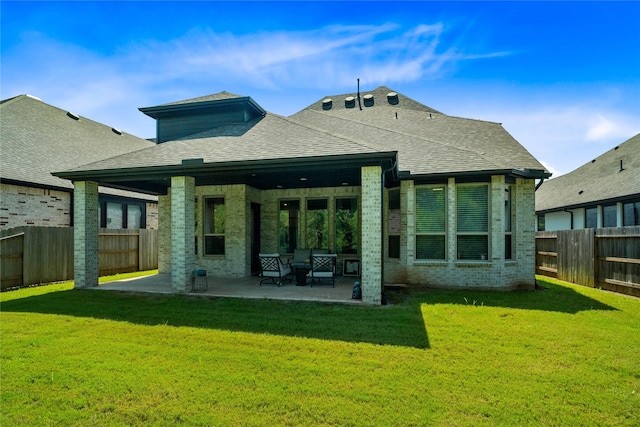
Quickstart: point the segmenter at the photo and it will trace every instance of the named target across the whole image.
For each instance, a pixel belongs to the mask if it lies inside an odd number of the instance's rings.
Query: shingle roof
[[[601,155],[592,161],[583,165],[569,173],[544,182],[536,192],[536,212],[542,212],[595,204],[600,201],[613,200],[629,196],[640,196],[640,133],[621,144]]]
[[[180,165],[183,159],[202,158],[205,163],[219,163],[250,160],[261,160],[368,153],[384,151],[366,144],[361,144],[319,131],[276,114],[270,113],[262,117],[256,117],[246,122],[222,126],[177,140],[170,141],[139,151],[85,165],[76,170],[92,170]]]
[[[243,98],[243,96],[224,91],[217,93],[198,97],[179,101],[171,102],[159,105],[158,107],[179,105],[210,101],[225,100],[230,99]]]
[[[408,171],[413,175],[460,173],[486,173],[519,170],[535,171],[536,176],[546,173],[543,166],[516,141],[500,124],[448,116],[398,93],[396,102],[388,103],[387,96],[392,89],[382,86],[372,91],[361,93],[363,108],[344,108],[343,99],[351,94],[333,96],[335,107],[326,110],[321,99],[289,118],[270,113],[255,117],[247,122],[218,127],[177,140],[169,141],[144,150],[100,161],[77,168],[72,172],[172,166],[180,165],[183,159],[202,158],[204,163],[218,163],[242,161],[276,160],[337,155],[399,152],[400,171]],[[180,106],[189,107],[189,102],[213,101],[210,97],[228,96],[227,91],[216,95],[179,102]],[[371,97],[365,105],[364,95],[373,95],[373,106],[369,106]]]
[[[359,108],[357,101],[354,108],[345,108],[343,99],[350,94],[331,97],[333,106],[329,109],[323,108],[321,100],[293,115],[291,119],[304,123],[343,138],[365,142],[373,148],[399,150],[400,171],[409,171],[413,175],[517,169],[545,170],[543,166],[498,123],[447,116],[398,93],[398,104],[392,105],[387,100],[387,94],[392,90],[383,86],[371,92],[364,92],[360,95],[373,94],[373,106]]]
[[[76,115],[79,119],[75,120],[64,110],[45,103],[34,97],[27,95],[20,95],[0,103],[0,145],[1,149],[0,162],[0,175],[2,179],[60,188],[72,189],[73,185],[70,181],[53,176],[51,172],[74,168],[84,164],[145,148],[156,145],[152,142],[122,132],[118,134],[110,127]]]

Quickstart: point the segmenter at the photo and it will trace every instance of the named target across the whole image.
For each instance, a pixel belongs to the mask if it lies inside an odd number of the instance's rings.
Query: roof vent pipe
[[[357,78],[357,97],[358,101],[359,109],[362,110],[361,100],[360,93],[360,85],[359,78]]]

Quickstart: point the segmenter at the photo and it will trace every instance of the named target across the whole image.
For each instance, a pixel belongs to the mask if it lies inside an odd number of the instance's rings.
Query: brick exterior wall
[[[512,221],[513,259],[504,260],[504,196],[505,182],[503,176],[493,176],[489,187],[490,201],[489,233],[490,255],[488,261],[458,261],[456,254],[456,181],[451,177],[447,183],[447,256],[444,261],[415,260],[415,184],[411,181],[402,181],[401,186],[401,252],[399,260],[385,258],[385,283],[400,283],[421,286],[455,288],[499,289],[506,290],[535,287],[535,189],[533,180],[517,179],[512,188]]]
[[[63,191],[0,183],[0,230],[24,226],[67,227],[71,226],[72,193]],[[146,202],[146,229],[158,229],[158,204],[150,202]]]
[[[159,210],[158,203],[146,202],[146,229],[158,229],[159,219]]]
[[[74,227],[74,286],[77,288],[84,288],[98,285],[99,268],[98,247],[98,234],[99,230],[98,215],[98,184],[90,181],[74,182],[74,192],[75,196],[74,211],[75,222]]]
[[[380,168],[362,168],[362,187],[349,187],[278,190],[260,190],[242,185],[195,187],[192,196],[181,189],[179,198],[173,198],[174,187],[170,196],[160,196],[158,208],[159,228],[159,268],[161,272],[171,272],[174,253],[183,254],[188,250],[195,254],[194,241],[197,236],[197,252],[190,267],[181,266],[182,275],[190,280],[193,268],[204,268],[210,276],[227,277],[243,277],[251,274],[251,249],[252,231],[251,202],[261,205],[261,252],[278,252],[278,226],[279,204],[280,200],[299,200],[301,230],[306,222],[306,199],[328,198],[329,230],[329,251],[335,253],[335,198],[357,197],[360,216],[360,253],[356,255],[339,255],[338,274],[342,274],[342,261],[346,258],[360,258],[362,262],[363,301],[379,305],[382,281],[378,278],[384,273],[384,283],[401,283],[420,286],[456,288],[499,289],[532,288],[535,284],[535,241],[534,180],[517,179],[512,186],[512,212],[513,260],[504,260],[504,176],[494,176],[489,184],[490,204],[489,260],[457,261],[456,256],[456,181],[451,177],[447,182],[447,258],[440,261],[415,260],[415,182],[401,181],[401,204],[400,259],[387,259],[385,250],[388,213],[386,198],[382,201],[380,195]],[[226,202],[225,255],[204,255],[203,223],[204,197],[222,197]],[[190,214],[182,211],[181,216],[189,215],[196,223],[188,226],[178,222],[183,230],[195,230],[186,237],[177,236],[173,205],[177,199],[183,204],[197,199]],[[179,238],[182,246],[179,251],[171,251],[174,238]],[[303,231],[300,237],[300,247],[307,247]],[[380,207],[380,203],[384,203],[384,217]],[[381,241],[381,231],[386,233]],[[379,225],[383,217],[382,230]]]
[[[71,214],[71,193],[69,192],[0,183],[0,229],[8,229],[21,226],[42,226],[65,227],[70,226]]]

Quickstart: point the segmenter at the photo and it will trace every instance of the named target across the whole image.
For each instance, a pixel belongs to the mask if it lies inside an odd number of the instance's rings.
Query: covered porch
[[[288,255],[288,251],[279,250],[279,207],[282,201],[324,198],[332,203],[343,194],[357,199],[359,220],[356,252],[338,252],[338,256],[355,257],[361,262],[362,299],[366,303],[377,305],[381,304],[383,241],[382,218],[385,176],[394,179],[397,175],[397,152],[378,153],[271,160],[239,164],[209,163],[184,161],[179,165],[155,168],[111,169],[66,172],[59,174],[74,181],[75,257],[76,287],[87,288],[97,286],[97,187],[102,185],[157,193],[159,201],[159,271],[164,274],[157,287],[171,293],[189,294],[193,269],[206,269],[212,277],[221,276],[220,287],[210,287],[212,292],[244,295],[231,284],[253,279],[252,264],[259,252]],[[345,289],[342,294],[315,286],[295,293],[261,290],[256,281],[250,294],[260,298],[326,300],[350,300],[354,280],[342,279],[335,289]],[[221,234],[204,226],[207,200],[224,205]],[[335,241],[327,250],[335,254]],[[219,245],[209,249],[209,239]],[[299,243],[291,248],[310,246]]]
[[[322,284],[315,285],[296,286],[294,278],[292,283],[286,283],[279,287],[274,285],[265,284],[260,286],[260,277],[254,276],[235,278],[208,276],[206,290],[195,292],[191,286],[184,295],[209,298],[225,297],[232,298],[267,299],[291,301],[307,301],[346,304],[367,304],[359,299],[352,299],[353,284],[360,278],[340,276],[333,287]],[[173,294],[171,273],[160,273],[153,275],[104,283],[104,284],[86,289],[127,292],[165,294]]]

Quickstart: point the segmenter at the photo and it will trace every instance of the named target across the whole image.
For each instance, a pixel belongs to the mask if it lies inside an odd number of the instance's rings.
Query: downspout
[[[570,229],[573,230],[574,228],[574,214],[572,211],[565,208],[562,211],[570,214]]]

